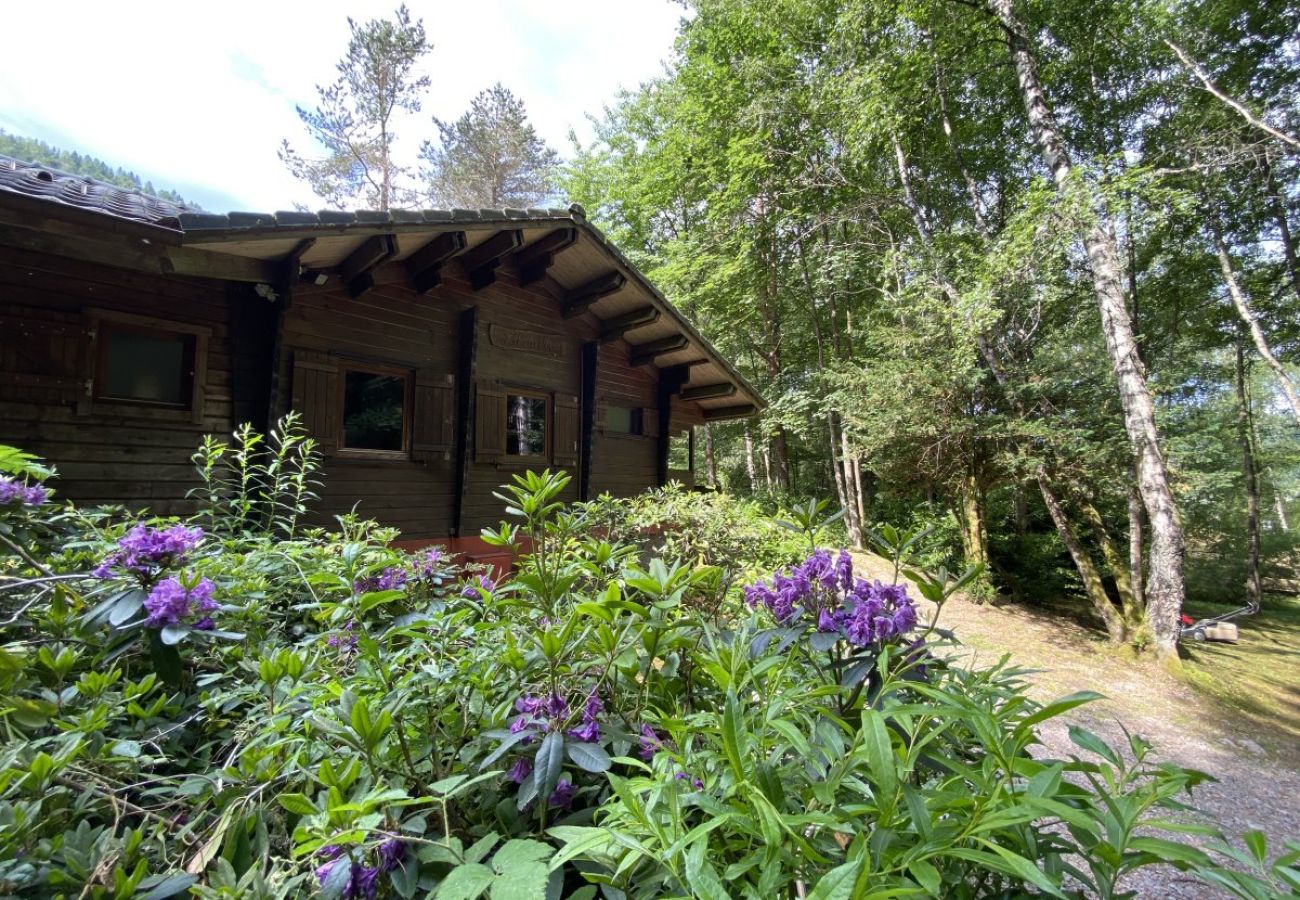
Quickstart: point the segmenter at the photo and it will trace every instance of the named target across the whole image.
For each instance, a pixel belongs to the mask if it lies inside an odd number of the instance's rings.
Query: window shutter
[[[337,451],[339,424],[338,370],[336,365],[327,354],[313,351],[297,350],[294,354],[292,394],[293,406],[301,415],[308,433],[315,438],[322,453],[328,455]]]
[[[455,395],[454,388],[454,376],[449,374],[438,374],[428,369],[421,369],[416,372],[412,441],[412,454],[414,459],[424,461],[449,458],[454,442]]]
[[[580,446],[579,404],[576,396],[556,393],[554,403],[554,434],[553,455],[554,463],[557,467],[576,468],[579,462]]]
[[[475,459],[479,462],[494,462],[505,454],[506,395],[497,384],[489,382],[479,383],[476,398],[475,448]]]
[[[659,409],[646,407],[642,411],[642,418],[643,436],[651,438],[659,438]]]

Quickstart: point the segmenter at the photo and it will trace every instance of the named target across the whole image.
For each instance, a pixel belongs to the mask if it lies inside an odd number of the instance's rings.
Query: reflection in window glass
[[[610,406],[606,408],[605,431],[610,434],[633,435],[643,435],[642,416],[642,409]]]
[[[183,406],[188,405],[191,399],[193,336],[160,332],[127,330],[103,325],[101,333],[101,373],[98,394],[104,398]]]
[[[688,430],[670,436],[668,467],[673,470],[680,470],[693,471],[693,453],[692,430]]]
[[[506,454],[512,456],[543,457],[547,455],[546,427],[547,423],[547,400],[543,397],[528,395],[508,395],[507,399]]]
[[[348,449],[388,451],[401,451],[405,449],[403,432],[405,413],[406,378],[397,375],[348,370],[344,375],[343,446]]]

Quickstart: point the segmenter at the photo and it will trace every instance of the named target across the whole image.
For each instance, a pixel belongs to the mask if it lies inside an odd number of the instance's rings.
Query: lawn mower
[[[1190,638],[1195,641],[1237,642],[1238,637],[1238,626],[1230,620],[1244,616],[1256,614],[1259,610],[1259,604],[1254,601],[1244,606],[1218,616],[1198,620],[1185,613],[1180,615],[1180,639]]]

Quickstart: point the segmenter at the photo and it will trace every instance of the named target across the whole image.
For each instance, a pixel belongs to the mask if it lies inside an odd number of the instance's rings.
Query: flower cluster
[[[651,762],[660,751],[667,751],[664,739],[648,724],[642,724],[639,737],[639,755],[643,761]],[[683,770],[679,769],[674,775],[674,781],[686,781],[696,790],[703,790],[704,784],[701,779]]]
[[[349,651],[357,646],[359,638],[355,631],[355,620],[349,620],[341,631],[328,637],[326,645],[344,652]]]
[[[374,900],[378,891],[378,875],[389,873],[401,866],[407,856],[407,844],[398,837],[384,840],[377,848],[378,865],[367,866],[353,860],[346,853],[345,848],[337,845],[329,845],[321,848],[317,854],[325,861],[314,870],[320,886],[324,886],[334,868],[339,865],[349,865],[350,869],[347,883],[339,896],[352,900]]]
[[[221,607],[213,598],[215,587],[212,581],[203,577],[195,585],[188,587],[175,577],[169,577],[155,585],[144,602],[148,616],[145,622],[146,627],[159,628],[169,625],[179,625],[194,616],[200,617],[191,626],[198,630],[211,630],[215,626],[210,614]]]
[[[39,484],[27,485],[8,476],[0,475],[0,507],[11,506],[40,506],[48,501],[48,490]]]
[[[189,556],[203,539],[204,535],[201,527],[188,528],[179,524],[163,529],[141,524],[134,527],[118,541],[118,549],[105,558],[94,570],[95,577],[110,578],[116,568],[118,572],[147,578],[155,574],[157,570],[184,565]]]
[[[763,580],[745,588],[746,601],[751,608],[766,607],[780,625],[791,626],[804,622],[813,623],[819,632],[837,634],[855,646],[864,647],[902,637],[917,625],[917,613],[904,585],[883,583],[854,577],[852,557],[842,549],[836,558],[827,550],[817,550],[803,563],[773,577],[771,585]]]
[[[359,579],[354,583],[354,591],[358,594],[391,590],[400,590],[405,587],[409,579],[409,573],[403,568],[390,566],[383,569],[379,574]]]
[[[418,581],[425,582],[442,577],[449,562],[446,552],[440,547],[431,547],[411,557],[411,576]]]

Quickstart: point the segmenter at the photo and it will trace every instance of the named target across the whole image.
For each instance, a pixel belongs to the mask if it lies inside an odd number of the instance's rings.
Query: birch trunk
[[[706,474],[710,485],[716,487],[718,483],[714,439],[711,424],[705,424],[704,429],[704,435],[706,467]]]
[[[1098,302],[1105,341],[1118,384],[1127,433],[1138,464],[1140,490],[1151,528],[1149,571],[1146,589],[1148,621],[1156,653],[1167,660],[1176,660],[1180,613],[1184,598],[1184,536],[1156,426],[1154,404],[1139,355],[1128,309],[1119,254],[1114,240],[1101,221],[1101,202],[1096,198],[1098,221],[1084,229],[1081,237],[1090,262],[1093,285]],[[1059,126],[1045,96],[1031,49],[1030,37],[1015,12],[1013,0],[990,0],[991,8],[1006,33],[1028,119],[1044,161],[1059,189],[1064,189],[1074,170]]]
[[[1256,315],[1238,281],[1220,229],[1217,223],[1212,220],[1212,236],[1222,275],[1230,298],[1244,324],[1248,328],[1256,350],[1275,375],[1295,417],[1300,423],[1300,397],[1297,393],[1294,383],[1281,363],[1273,353]]]
[[[1297,258],[1293,237],[1290,227],[1286,204],[1272,167],[1268,152],[1262,154],[1266,183],[1278,228],[1290,282],[1295,295],[1300,299],[1300,262]]]
[[[1253,445],[1253,425],[1246,383],[1246,369],[1244,340],[1240,334],[1236,343],[1236,388],[1238,403],[1237,431],[1243,454],[1243,470],[1247,499],[1246,531],[1248,540],[1246,590],[1249,605],[1258,610],[1262,597],[1262,584],[1260,566],[1259,491],[1257,469]]]
[[[1129,563],[1130,579],[1136,603],[1141,607],[1145,607],[1144,584],[1144,509],[1135,478],[1129,489],[1128,504],[1129,526]]]
[[[757,493],[758,485],[753,441],[748,423],[745,424],[744,431],[744,449],[747,475],[751,494]]]

